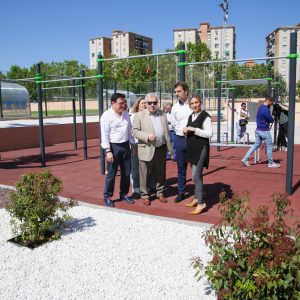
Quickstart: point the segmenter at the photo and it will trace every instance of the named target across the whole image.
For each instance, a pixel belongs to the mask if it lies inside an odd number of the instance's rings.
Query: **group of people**
[[[135,204],[133,198],[128,196],[130,185],[130,174],[132,179],[133,191],[140,194],[145,206],[151,205],[151,196],[153,192],[161,203],[168,203],[165,195],[166,167],[167,152],[173,160],[175,151],[178,170],[178,193],[173,202],[178,203],[186,198],[186,174],[188,162],[192,167],[192,175],[195,186],[195,198],[185,206],[194,207],[192,214],[199,214],[205,210],[207,206],[203,191],[203,178],[202,173],[204,167],[208,168],[209,160],[209,140],[212,136],[212,123],[209,114],[202,109],[202,99],[197,95],[189,96],[189,88],[185,82],[181,81],[176,83],[174,87],[178,102],[172,107],[166,106],[164,111],[158,107],[159,99],[155,93],[149,93],[143,98],[139,98],[132,110],[131,118],[125,108],[125,95],[116,92],[111,98],[111,108],[104,112],[100,119],[101,135],[101,147],[105,149],[107,164],[107,171],[104,190],[104,204],[114,208],[114,202],[111,198],[114,192],[115,179],[119,166],[121,175],[120,186],[120,200],[130,204]]]
[[[185,205],[194,208],[191,214],[201,214],[207,207],[207,200],[204,196],[203,187],[203,169],[209,166],[210,145],[209,140],[213,134],[211,117],[202,107],[202,100],[199,95],[189,95],[189,87],[184,81],[179,81],[174,86],[177,102],[173,107],[171,103],[166,104],[163,111],[159,107],[159,99],[155,93],[150,93],[138,99],[131,109],[131,117],[127,111],[127,106],[125,95],[120,93],[113,94],[111,98],[111,108],[104,112],[100,119],[101,135],[101,147],[105,149],[107,165],[104,192],[104,202],[106,206],[115,207],[112,198],[114,192],[115,180],[118,168],[120,167],[120,200],[124,201],[129,204],[135,204],[133,198],[128,196],[131,179],[133,193],[139,194],[146,206],[151,205],[151,197],[154,192],[157,199],[162,203],[168,203],[165,196],[166,168],[166,160],[171,159],[177,162],[178,191],[173,203],[178,203],[186,198],[186,178],[188,162],[192,169],[192,177],[195,187],[193,200]],[[274,122],[270,109],[273,102],[272,98],[266,97],[264,103],[259,108],[256,116],[257,126],[255,133],[255,143],[241,160],[244,165],[250,167],[249,161],[251,154],[265,141],[268,159],[268,167],[273,168],[281,167],[272,159],[272,139],[269,126]],[[238,115],[237,142],[244,136],[249,117],[249,113],[246,108],[246,103],[242,103],[241,109],[237,110]],[[173,158],[176,152],[176,160]]]

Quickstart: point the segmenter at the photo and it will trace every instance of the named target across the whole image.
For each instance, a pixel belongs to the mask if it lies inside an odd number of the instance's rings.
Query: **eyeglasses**
[[[146,103],[149,105],[157,105],[158,102],[156,101],[150,101]]]

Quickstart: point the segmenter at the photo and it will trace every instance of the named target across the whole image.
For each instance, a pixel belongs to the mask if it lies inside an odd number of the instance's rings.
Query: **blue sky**
[[[137,1],[133,0],[121,1],[105,1],[93,0],[77,1],[63,0],[39,1],[35,0],[21,1],[3,1],[1,3],[1,41],[0,70],[5,73],[11,65],[16,64],[22,67],[28,67],[41,60],[47,62],[75,59],[87,65],[89,64],[89,57],[88,40],[93,37],[102,36],[111,36],[112,30],[117,29],[139,33],[153,38],[153,52],[160,52],[173,47],[173,29],[187,27],[198,28],[200,22],[208,22],[213,26],[223,25],[223,13],[218,4],[223,0],[197,0],[173,1],[167,0]],[[236,26],[236,43],[237,57],[242,58],[265,56],[265,36],[278,27],[295,25],[300,22],[300,0],[254,0],[250,1],[242,0],[229,0],[229,19],[228,24]]]

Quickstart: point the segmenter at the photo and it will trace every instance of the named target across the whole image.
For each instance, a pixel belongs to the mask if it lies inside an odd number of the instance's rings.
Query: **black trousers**
[[[278,136],[277,141],[277,147],[287,147],[287,140],[288,126],[288,122],[285,123],[280,125],[279,128]]]
[[[113,196],[114,192],[115,180],[118,168],[120,166],[121,175],[120,188],[120,197],[125,196],[129,191],[130,184],[131,162],[131,153],[130,149],[129,142],[123,143],[110,143],[112,152],[114,159],[113,163],[107,163],[107,168],[108,174],[106,175],[105,182],[104,196],[105,198]]]

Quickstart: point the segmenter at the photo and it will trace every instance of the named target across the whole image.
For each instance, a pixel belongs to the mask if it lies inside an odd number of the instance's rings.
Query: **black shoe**
[[[174,203],[178,203],[185,199],[185,195],[183,194],[178,194],[176,198],[174,199]]]
[[[114,207],[115,206],[113,201],[109,198],[104,198],[104,202],[106,206],[110,207]]]
[[[125,202],[129,204],[134,204],[135,202],[132,198],[125,195],[126,196],[121,196],[120,199]]]

